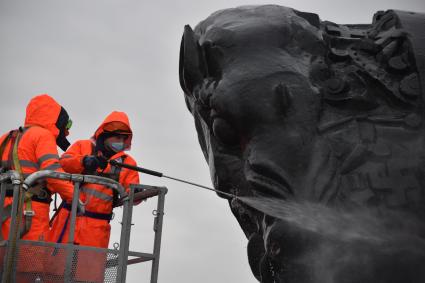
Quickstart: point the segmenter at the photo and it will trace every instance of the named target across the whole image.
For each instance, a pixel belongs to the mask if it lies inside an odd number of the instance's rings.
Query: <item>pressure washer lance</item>
[[[136,166],[126,164],[118,162],[114,160],[110,160],[109,163],[114,166],[125,168],[143,173],[150,175],[152,175],[158,177],[162,177],[188,184],[208,190],[216,192],[232,197],[237,197],[236,195],[224,192],[205,186],[191,182],[184,180],[168,176],[163,174],[163,173],[144,168]]]

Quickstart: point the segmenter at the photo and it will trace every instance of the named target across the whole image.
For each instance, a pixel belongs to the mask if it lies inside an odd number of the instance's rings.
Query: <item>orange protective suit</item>
[[[39,170],[52,170],[60,172],[64,172],[59,162],[56,140],[59,135],[60,131],[57,126],[57,122],[60,115],[64,110],[54,99],[47,95],[41,95],[33,98],[27,106],[24,128],[21,128],[21,138],[18,143],[17,150],[17,154],[21,168],[24,177]],[[56,179],[46,179],[47,194],[44,198],[35,196],[31,199],[31,207],[35,214],[32,218],[30,229],[22,238],[26,240],[41,240],[46,237],[49,227],[49,219],[50,193],[59,193],[62,199],[70,202],[73,195],[73,186],[70,182]],[[44,265],[46,258],[47,248],[34,246],[22,245],[19,250],[19,259],[16,269],[17,272],[15,280],[20,283],[30,282],[34,282],[36,274],[40,274],[44,272]],[[6,143],[1,159],[3,167],[9,169],[15,169],[12,160],[12,144],[15,140],[11,139]],[[2,236],[7,240],[10,228],[10,216],[2,225]],[[5,198],[4,206],[8,206],[12,204],[13,197],[9,196]],[[8,134],[4,134],[0,139],[0,144],[2,144]],[[25,217],[23,217],[21,223],[25,223]],[[11,191],[7,191],[7,195],[10,195]],[[27,260],[33,258],[38,260]]]
[[[33,98],[27,106],[25,122],[22,136],[19,142],[17,152],[24,177],[39,170],[54,170],[60,172],[64,172],[59,162],[56,139],[59,134],[59,129],[55,126],[62,108],[54,99],[47,95],[41,95]],[[23,239],[30,240],[39,240],[44,238],[49,229],[49,210],[50,196],[45,201],[36,199],[32,201],[32,208],[35,213],[32,219],[31,229],[23,237]],[[59,193],[62,198],[69,201],[72,199],[73,191],[73,185],[69,182],[61,180],[51,179],[47,179],[47,189],[52,193]],[[13,162],[10,162],[9,158],[11,150],[11,141],[5,147],[1,160],[3,164],[12,163],[11,169],[13,169]],[[2,233],[4,238],[7,239],[9,230],[10,218],[2,224]],[[5,202],[5,207],[12,203],[12,197],[6,197]],[[0,138],[0,145],[7,135],[7,133]]]
[[[91,214],[92,216],[85,215],[81,216],[77,216],[75,228],[75,238],[74,243],[79,245],[103,248],[108,248],[110,233],[110,227],[109,220],[112,213],[114,196],[112,190],[104,186],[95,184],[84,184],[81,189],[80,199],[85,203],[86,214]],[[84,173],[83,159],[85,156],[98,154],[95,150],[95,142],[102,133],[107,129],[114,125],[114,122],[122,122],[128,127],[129,133],[128,148],[131,142],[131,130],[128,118],[125,113],[115,111],[108,115],[96,131],[92,139],[76,141],[62,156],[60,162],[66,172],[78,174]],[[104,254],[96,256],[96,252],[90,251],[79,251],[79,263],[77,267],[76,276],[78,280],[94,282],[103,282],[103,275],[104,265],[106,258]],[[53,223],[48,239],[49,241],[66,243],[68,239],[69,231],[70,212],[69,208],[61,208]],[[97,168],[97,174],[115,179],[120,183],[128,190],[130,184],[135,184],[139,183],[139,177],[137,172],[123,168],[119,168],[109,165],[103,170]],[[136,166],[135,160],[127,154],[122,151],[110,157],[108,160],[114,160],[127,164]]]

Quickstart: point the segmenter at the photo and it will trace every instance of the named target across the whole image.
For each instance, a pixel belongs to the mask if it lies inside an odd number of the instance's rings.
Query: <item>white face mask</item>
[[[108,146],[112,151],[117,152],[123,151],[125,147],[125,143],[123,142],[112,142],[108,144]]]

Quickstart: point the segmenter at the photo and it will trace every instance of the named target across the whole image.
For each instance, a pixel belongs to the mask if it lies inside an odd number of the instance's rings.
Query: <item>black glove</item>
[[[98,163],[99,165],[97,166],[103,170],[107,167],[108,163],[108,161],[105,157],[101,156],[96,156]]]
[[[97,157],[95,156],[88,155],[83,158],[83,165],[86,171],[89,172],[95,172],[99,166],[99,162]]]

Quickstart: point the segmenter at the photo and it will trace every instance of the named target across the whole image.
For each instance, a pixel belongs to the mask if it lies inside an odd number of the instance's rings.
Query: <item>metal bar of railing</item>
[[[72,203],[71,212],[70,227],[68,239],[68,244],[72,244],[74,243],[75,235],[75,229],[77,210],[77,205],[79,204],[78,201],[74,201],[79,199],[79,195],[80,183],[75,181],[74,186],[73,199]]]
[[[135,259],[131,259],[127,261],[127,265],[137,264],[138,263],[145,262],[150,260],[152,259],[140,258],[133,258]]]
[[[157,187],[149,186],[143,186],[139,184],[133,186],[138,189],[140,188],[145,190],[137,192],[135,192],[133,198],[135,202],[141,201],[150,198],[157,196],[160,192],[160,191]],[[123,204],[121,200],[118,200],[114,207],[122,206]]]
[[[1,282],[15,282],[15,270],[16,266],[14,263],[18,249],[16,242],[19,236],[20,228],[17,224],[18,210],[18,201],[14,201],[13,200],[11,210],[11,219],[8,238],[8,247],[4,263],[3,273]],[[22,201],[25,195],[23,194],[19,197],[21,182],[20,174],[15,171],[9,171],[5,174],[9,175],[1,180],[4,181],[8,178],[11,180],[13,189],[13,199],[18,200],[20,197]]]
[[[0,174],[0,183],[1,187],[0,196],[0,218],[1,222],[3,220],[4,202],[6,195],[7,188],[6,181],[11,181],[11,179],[14,175],[16,177],[14,178],[19,178],[19,175],[15,175],[18,173],[12,174],[9,170],[9,172],[3,173]]]
[[[73,247],[75,235],[75,226],[76,222],[77,208],[79,197],[80,182],[75,182],[74,185],[73,199],[72,203],[71,212],[70,226],[67,246],[67,250],[65,270],[65,282],[72,282],[72,265],[74,256],[74,252],[75,252]]]
[[[153,254],[143,253],[129,251],[128,255],[129,257],[132,256],[137,258],[127,260],[127,265],[133,264],[137,262],[134,261],[141,262],[145,262],[153,260],[154,258]],[[107,260],[106,266],[109,268],[118,266],[118,258],[115,258]]]
[[[122,226],[120,244],[119,250],[115,253],[119,256],[113,264],[118,265],[117,270],[117,282],[125,282],[126,277],[127,265],[145,261],[153,260],[153,262],[151,282],[157,282],[157,277],[162,229],[162,222],[164,203],[164,199],[167,189],[160,187],[145,186],[148,190],[141,194],[142,199],[155,196],[159,190],[157,212],[155,219],[155,233],[154,254],[131,252],[129,250],[133,203],[135,195],[133,189],[139,185],[132,186],[128,195],[122,185],[115,181],[108,178],[96,176],[64,173],[48,170],[42,170],[34,173],[27,177],[22,186],[25,192],[27,190],[40,179],[47,178],[61,179],[71,181],[75,183],[71,212],[70,230],[68,239],[68,244],[64,245],[67,250],[67,256],[65,270],[65,282],[72,282],[72,267],[75,263],[74,250],[77,250],[73,244],[75,232],[74,228],[76,220],[77,206],[79,210],[84,211],[84,206],[78,201],[79,197],[79,188],[82,183],[93,183],[106,186],[118,192],[123,207]],[[0,182],[11,179],[14,190],[14,200],[18,200],[19,191],[21,186],[20,181],[20,176],[15,171],[7,174],[0,174]],[[10,240],[14,232],[19,233],[19,230],[11,232],[16,225],[17,216],[22,214],[17,212],[18,206],[18,201],[13,201],[12,206]],[[9,240],[8,247],[8,253],[6,254],[5,267],[8,259],[13,260],[15,259],[19,245],[11,252]],[[12,271],[8,279],[3,271],[2,282],[11,282],[3,279],[5,278],[14,282],[15,270]],[[60,244],[48,243],[39,242],[48,246],[60,246]],[[80,249],[97,249],[93,247],[77,247]],[[140,258],[128,259],[129,256],[134,256]],[[13,264],[13,270],[17,264]],[[6,190],[3,187],[2,193]],[[107,251],[107,249],[99,249],[103,250]]]
[[[129,236],[131,224],[131,220],[132,206],[129,205],[129,197],[121,184],[111,179],[103,177],[91,175],[72,174],[59,172],[48,170],[42,170],[34,173],[27,177],[23,184],[24,190],[30,188],[32,184],[36,183],[39,179],[46,178],[50,178],[66,180],[76,183],[91,183],[103,185],[117,191],[123,204],[124,211],[123,216],[119,255],[119,262],[117,278],[117,282],[125,282],[126,262],[128,257],[129,241]],[[68,264],[72,263],[73,247],[73,236],[69,235],[70,242],[68,245],[69,248],[67,256],[65,282],[72,282],[70,276],[72,275],[72,271]],[[75,197],[78,193],[74,187],[74,196],[72,203],[72,213],[74,213],[74,226],[71,222],[71,228],[75,226],[75,216],[77,205],[81,211],[84,211],[84,207],[79,203],[78,198]],[[74,229],[70,229],[71,234]],[[70,261],[68,261],[68,256],[70,257]],[[76,188],[80,188],[78,184]]]
[[[3,219],[4,204],[6,193],[7,187],[5,183],[6,182],[1,182],[0,200],[0,220],[2,223]],[[1,237],[2,239],[4,238],[2,237]]]
[[[154,256],[154,255],[149,253],[145,253],[139,252],[129,251],[129,256],[138,257],[142,257],[147,259],[148,260],[152,260]]]
[[[157,214],[154,221],[155,238],[154,241],[154,248],[153,255],[154,253],[154,258],[152,262],[151,277],[151,283],[157,283],[158,278],[158,274],[160,254],[160,250],[162,234],[162,229],[164,209],[165,195],[168,190],[164,187],[160,187],[161,191],[159,195],[158,194]]]
[[[0,174],[0,182],[5,182],[3,181],[11,180],[13,183],[13,180],[20,180],[20,176],[19,173],[13,170],[10,170],[5,173]]]
[[[126,199],[128,196],[121,184],[109,178],[91,175],[72,174],[59,172],[48,170],[42,170],[32,174],[26,178],[23,185],[26,190],[33,184],[40,179],[45,178],[49,178],[66,180],[74,182],[99,184],[110,188],[117,191],[122,199]]]
[[[127,263],[128,257],[130,237],[132,216],[133,203],[134,197],[134,187],[130,185],[130,192],[128,200],[124,201],[123,204],[124,211],[122,217],[122,224],[120,240],[120,251],[118,261],[118,269],[117,282],[125,282],[126,278]]]

